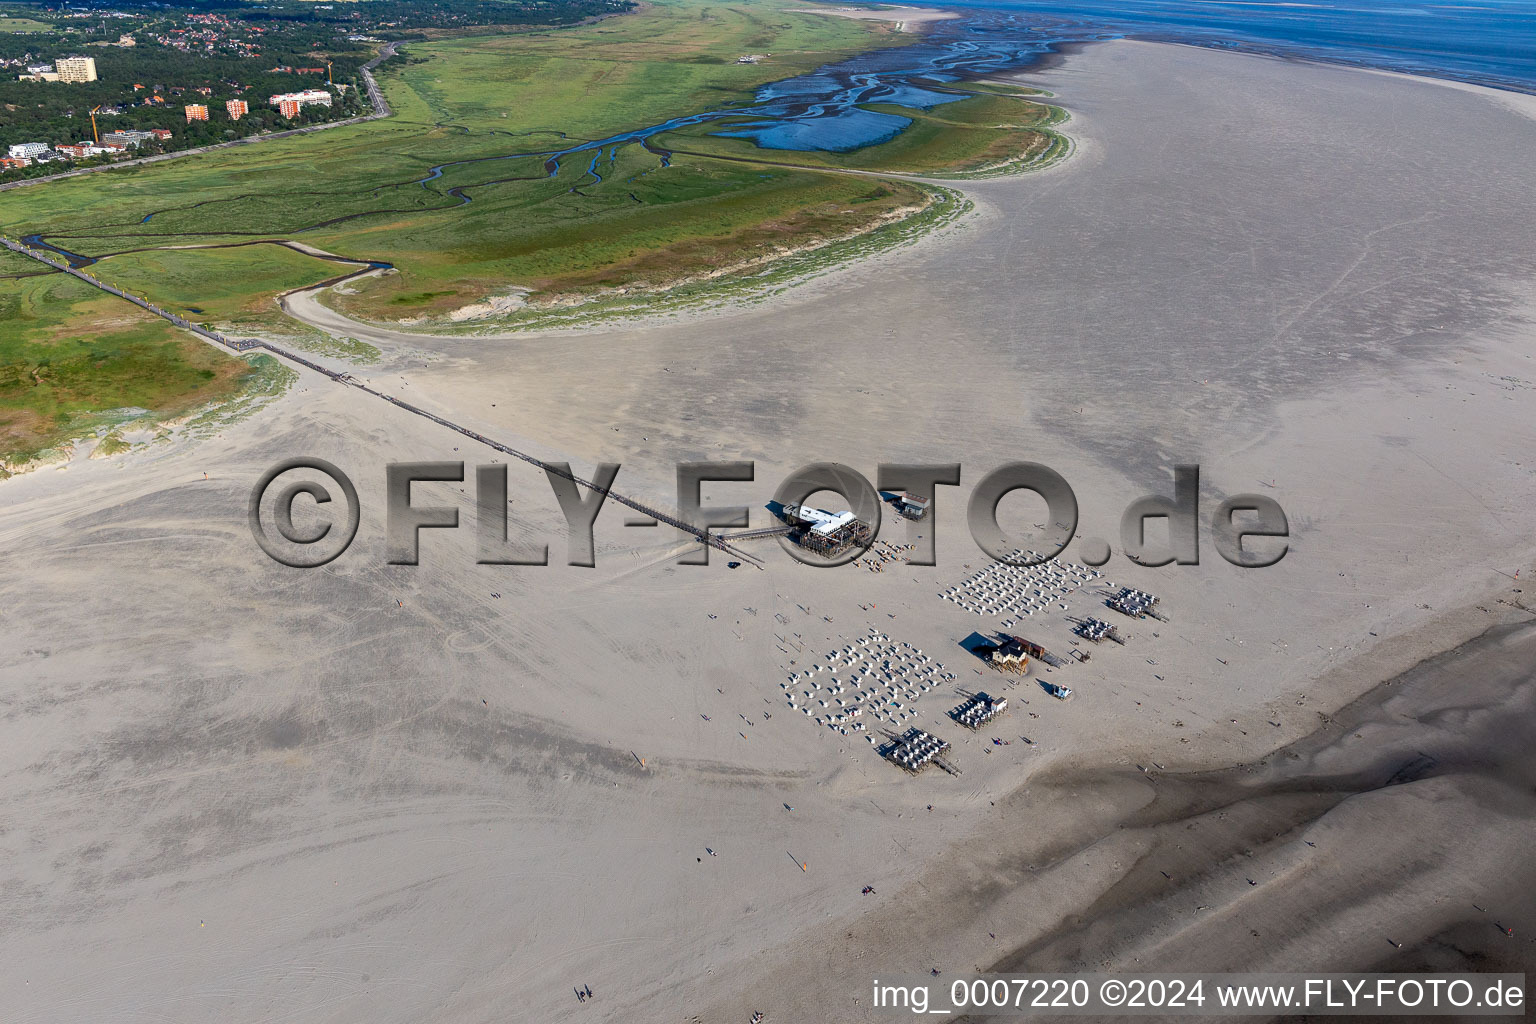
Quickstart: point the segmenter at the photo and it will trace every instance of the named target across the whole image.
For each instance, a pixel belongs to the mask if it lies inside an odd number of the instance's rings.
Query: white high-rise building
[[[94,58],[90,57],[73,56],[60,58],[56,62],[56,70],[60,82],[69,83],[78,83],[96,81],[98,77]]]
[[[285,101],[297,105],[295,109],[314,104],[326,106],[332,106],[333,96],[327,90],[312,89],[298,92],[272,95],[269,99],[270,106],[281,107]]]
[[[51,147],[46,143],[34,142],[9,145],[8,157],[18,159],[28,159],[37,157],[48,151]]]

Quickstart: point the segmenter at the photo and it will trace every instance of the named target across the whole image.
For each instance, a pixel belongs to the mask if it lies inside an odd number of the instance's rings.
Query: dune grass
[[[100,425],[138,416],[168,418],[237,392],[250,365],[185,334],[167,331],[163,320],[106,295],[67,275],[58,273],[7,283],[0,293],[0,462],[15,466]]]

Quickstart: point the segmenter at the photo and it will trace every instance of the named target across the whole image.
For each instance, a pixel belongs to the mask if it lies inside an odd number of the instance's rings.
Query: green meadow
[[[157,303],[192,320],[216,324],[252,321],[252,317],[270,316],[273,323],[280,316],[270,296],[354,271],[356,267],[324,260],[272,243],[254,242],[228,248],[157,250],[123,253],[99,264],[94,269],[101,279],[137,295],[151,294]]]

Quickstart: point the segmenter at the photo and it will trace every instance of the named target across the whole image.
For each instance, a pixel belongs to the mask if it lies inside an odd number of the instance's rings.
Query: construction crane
[[[331,72],[332,65],[332,61],[326,61],[325,65],[327,74],[327,81],[328,85],[333,83]]]
[[[95,118],[95,114],[102,108],[99,105],[91,109],[90,116],[93,129],[93,139],[96,145],[100,145],[100,139]]]

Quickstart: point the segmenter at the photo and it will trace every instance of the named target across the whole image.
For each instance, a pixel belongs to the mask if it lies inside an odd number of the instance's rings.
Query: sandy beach
[[[887,21],[896,23],[898,30],[908,32],[919,32],[923,24],[934,21],[954,19],[961,16],[952,11],[893,5],[887,5],[875,8],[789,8],[791,10],[859,20]]]
[[[566,335],[440,339],[371,330],[385,362],[357,372],[382,390],[545,459],[623,463],[616,490],[673,508],[678,461],[755,459],[756,481],[707,485],[705,503],[750,505],[759,526],[778,482],[803,463],[962,462],[962,486],[938,492],[935,565],[814,570],[755,540],[764,567],[676,566],[687,540],[666,528],[628,529],[617,507],[599,516],[595,569],[565,566],[564,519],[541,472],[511,466],[511,534],[548,540],[553,566],[476,565],[472,482],[416,485],[417,504],[460,504],[461,529],[423,531],[419,567],[385,563],[385,463],[500,458],[456,434],[305,370],[289,394],[210,439],[32,473],[0,483],[0,621],[7,653],[0,666],[0,964],[6,1021],[700,1021],[863,1021],[868,980],[881,971],[1533,969],[1531,733],[1536,482],[1536,192],[1536,128],[1520,101],[1423,80],[1200,49],[1121,41],[1095,45],[1017,81],[1049,90],[1071,114],[1072,158],[1038,174],[961,184],[979,212],[958,226],[731,315]],[[964,503],[985,472],[1014,459],[1045,463],[1069,479],[1082,509],[1078,538],[1112,541],[1103,577],[1027,582],[993,573],[965,530]],[[1143,493],[1170,493],[1175,463],[1200,464],[1202,520],[1230,493],[1272,495],[1290,516],[1290,553],[1273,568],[1243,571],[1220,558],[1205,531],[1199,566],[1135,567],[1119,548],[1119,513]],[[245,517],[249,490],[267,466],[297,454],[331,460],[356,481],[363,511],[357,541],[323,570],[287,570],[259,552]],[[829,677],[897,694],[913,722],[952,740],[959,774],[906,775],[878,758],[864,736],[817,724]],[[1128,643],[1092,646],[1092,660],[1017,679],[991,671],[959,645],[973,632],[1008,627],[1065,656],[1111,584],[1156,592],[1169,621],[1121,619]],[[1002,724],[970,735],[944,713],[976,687],[1010,698]],[[1027,531],[1040,510],[1009,498],[1003,525]],[[909,527],[890,518],[881,539],[905,544]],[[1067,703],[1045,696],[1041,679],[1072,687]]]

